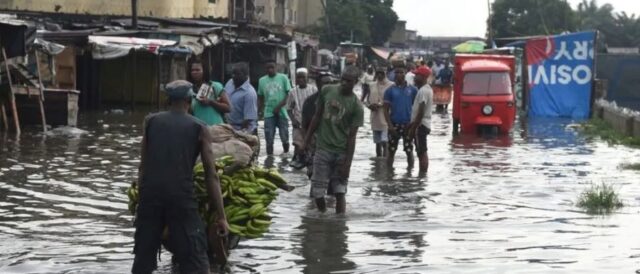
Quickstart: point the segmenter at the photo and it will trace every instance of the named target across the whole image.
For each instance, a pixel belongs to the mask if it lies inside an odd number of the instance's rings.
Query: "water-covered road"
[[[317,213],[308,198],[308,181],[302,172],[291,170],[286,157],[260,158],[261,164],[278,166],[286,177],[297,189],[290,193],[282,193],[271,208],[275,223],[263,239],[244,241],[232,253],[230,267],[232,273],[578,273],[635,273],[640,267],[640,173],[618,169],[621,163],[640,162],[640,151],[583,139],[568,127],[570,120],[532,120],[517,125],[511,137],[487,140],[475,137],[451,137],[449,115],[435,115],[432,134],[429,138],[431,165],[427,178],[417,178],[417,170],[407,170],[404,156],[398,156],[396,169],[386,170],[383,160],[375,159],[368,126],[361,130],[351,174],[346,217]],[[48,136],[30,131],[17,140],[9,134],[0,136],[0,273],[128,273],[133,258],[131,217],[127,211],[125,189],[135,177],[139,157],[140,125],[144,113],[118,115],[110,114],[83,115],[80,127],[89,133],[78,136],[54,135]],[[611,182],[620,192],[627,206],[618,213],[606,217],[586,215],[574,206],[579,193],[591,183]],[[170,255],[163,253],[160,273],[169,273]]]

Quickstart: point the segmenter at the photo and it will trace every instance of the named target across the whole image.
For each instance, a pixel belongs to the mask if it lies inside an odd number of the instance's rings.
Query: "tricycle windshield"
[[[463,90],[463,95],[503,95],[512,93],[512,89],[510,77],[508,72],[471,72],[464,75]]]

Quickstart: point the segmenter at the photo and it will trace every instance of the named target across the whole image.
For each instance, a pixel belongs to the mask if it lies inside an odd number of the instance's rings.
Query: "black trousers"
[[[209,273],[209,265],[207,253],[207,245],[205,227],[195,207],[184,207],[153,205],[146,205],[142,203],[138,206],[135,224],[136,228],[134,252],[135,256],[132,273],[137,274],[151,274],[157,267],[157,256],[162,240],[163,228],[168,227],[169,234],[166,244],[169,245],[177,262],[181,274],[192,274]]]

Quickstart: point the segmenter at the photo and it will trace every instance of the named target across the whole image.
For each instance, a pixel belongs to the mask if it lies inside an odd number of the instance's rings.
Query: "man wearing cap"
[[[307,68],[299,68],[296,72],[296,87],[292,89],[287,98],[287,108],[291,121],[293,129],[293,134],[294,155],[293,160],[290,165],[295,168],[300,169],[305,166],[305,152],[299,148],[303,146],[306,133],[304,128],[302,126],[302,110],[305,100],[317,92],[317,88],[315,86],[307,84],[308,72]]]
[[[403,149],[406,153],[408,166],[412,168],[414,163],[412,137],[408,135],[409,125],[411,121],[411,109],[418,90],[413,86],[409,85],[405,80],[406,69],[403,67],[397,67],[395,70],[395,83],[390,88],[386,90],[384,97],[385,109],[385,116],[389,129],[389,153],[387,156],[387,163],[389,167],[393,167],[395,154],[399,145],[401,139],[403,143]]]
[[[419,161],[419,169],[420,173],[424,173],[428,172],[429,162],[427,151],[427,135],[429,135],[431,131],[431,121],[433,102],[433,91],[430,85],[427,84],[428,79],[432,72],[427,67],[421,66],[416,71],[415,83],[418,88],[420,88],[417,94],[412,107],[412,121],[409,127],[409,136],[414,136],[415,140],[416,149]]]
[[[374,85],[373,83],[371,87],[371,92],[367,99],[366,105],[371,111],[370,118],[370,122],[373,135],[373,140],[376,145],[376,157],[384,157],[388,154],[387,150],[388,134],[388,126],[385,118],[384,103],[384,93],[393,83],[386,78],[384,67],[380,67],[376,69]]]
[[[209,273],[206,228],[198,213],[198,204],[194,194],[193,171],[197,157],[201,156],[205,170],[206,184],[210,208],[215,211],[217,218],[217,233],[224,236],[228,231],[219,181],[214,166],[214,158],[210,147],[211,137],[205,125],[188,113],[191,101],[194,96],[191,83],[181,80],[167,84],[165,89],[169,99],[169,110],[148,116],[144,121],[138,182],[140,199],[136,213],[134,259],[132,273],[152,273],[157,267],[157,256],[164,228],[168,228],[168,244],[171,248],[181,273]]]
[[[363,108],[360,101],[353,91],[360,75],[359,68],[352,66],[348,66],[343,73],[340,85],[327,85],[323,87],[317,100],[317,109],[305,138],[305,145],[309,143],[315,133],[316,139],[316,150],[313,161],[313,169],[311,191],[311,195],[315,200],[318,209],[322,212],[326,211],[326,205],[325,196],[330,188],[336,198],[336,213],[340,214],[346,212],[346,202],[345,195],[347,191],[347,184],[354,152],[358,128],[363,125]]]

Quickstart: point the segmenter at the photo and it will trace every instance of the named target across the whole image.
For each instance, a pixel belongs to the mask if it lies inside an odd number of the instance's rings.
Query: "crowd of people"
[[[210,146],[212,137],[206,127],[225,123],[237,130],[258,136],[258,123],[260,112],[264,121],[264,134],[267,155],[273,155],[275,132],[278,131],[284,154],[289,152],[289,122],[291,123],[294,151],[292,166],[298,170],[306,167],[311,183],[310,194],[321,212],[327,209],[325,195],[335,196],[337,214],[346,212],[346,192],[359,128],[364,125],[364,106],[370,109],[371,128],[378,158],[385,156],[390,167],[394,164],[394,156],[402,140],[409,166],[413,165],[414,144],[422,173],[428,171],[427,136],[430,132],[433,94],[430,85],[431,69],[425,65],[415,66],[395,66],[391,81],[383,68],[370,67],[363,73],[354,66],[347,66],[336,84],[329,75],[322,74],[315,79],[315,85],[309,83],[309,71],[304,68],[297,69],[293,87],[286,74],[277,73],[275,62],[265,63],[266,74],[258,80],[257,92],[250,83],[248,65],[238,64],[232,68],[232,78],[225,84],[206,79],[202,62],[192,60],[187,81],[179,80],[168,84],[165,89],[169,103],[169,110],[148,116],[145,120],[138,183],[140,191],[140,202],[137,210],[133,273],[151,273],[156,267],[155,255],[161,243],[162,228],[169,226],[169,244],[175,247],[175,257],[182,273],[199,273],[208,267],[206,254],[197,246],[207,246],[203,222],[199,219],[191,180],[196,159],[200,156],[204,163],[207,189],[213,209],[217,212],[217,234],[226,235],[229,230],[224,213],[219,179],[213,167],[213,158]],[[353,90],[360,83],[363,88],[363,95],[360,99]]]
[[[431,117],[433,102],[433,91],[430,84],[450,84],[452,74],[447,62],[409,63],[405,65],[396,65],[388,73],[385,68],[369,66],[362,74],[356,67],[346,67],[338,84],[331,83],[327,77],[320,75],[313,84],[309,83],[309,71],[305,68],[298,69],[295,74],[295,82],[293,86],[287,75],[277,72],[275,62],[270,61],[265,64],[266,74],[258,80],[257,92],[249,82],[247,65],[239,64],[233,68],[233,78],[225,85],[204,79],[202,64],[196,61],[191,63],[189,79],[198,94],[192,103],[191,114],[209,126],[229,122],[235,129],[257,135],[257,122],[260,117],[264,120],[264,140],[267,155],[273,155],[276,130],[279,134],[283,153],[288,155],[290,148],[290,126],[292,127],[291,142],[294,148],[291,166],[297,169],[306,168],[312,183],[311,196],[315,198],[319,209],[325,211],[323,196],[327,193],[337,196],[339,212],[344,212],[343,201],[358,128],[363,125],[363,107],[370,109],[370,124],[376,149],[376,157],[386,158],[388,166],[393,166],[396,153],[401,143],[410,167],[414,166],[414,153],[418,157],[420,173],[426,173],[429,166],[427,138],[431,131]],[[362,97],[355,95],[354,88],[359,83],[362,87]]]

